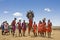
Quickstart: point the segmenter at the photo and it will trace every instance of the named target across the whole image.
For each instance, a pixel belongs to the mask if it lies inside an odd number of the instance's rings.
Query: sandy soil
[[[32,31],[30,36],[28,36],[28,32],[26,30],[26,35],[27,36],[23,37],[24,36],[20,37],[18,35],[13,37],[12,34],[8,35],[1,35],[1,29],[0,31],[0,40],[60,40],[60,30],[54,30],[53,29],[51,38],[46,37],[48,36],[44,37],[39,37],[41,36],[34,37]],[[18,34],[18,32],[17,30],[15,34]]]

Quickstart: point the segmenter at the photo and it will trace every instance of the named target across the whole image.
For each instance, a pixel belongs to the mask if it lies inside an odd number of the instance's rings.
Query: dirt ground
[[[13,38],[12,34],[8,35],[1,35],[1,29],[0,31],[0,40],[60,40],[60,30],[54,30],[53,29],[51,38],[46,37],[48,36],[44,37],[39,37],[41,36],[34,37],[33,32],[31,32],[30,36],[28,36],[28,32],[27,30],[25,35],[27,36],[23,37],[25,36],[20,37],[19,38],[18,33],[17,29],[15,34],[16,34]],[[16,35],[17,35],[17,36],[16,37]]]

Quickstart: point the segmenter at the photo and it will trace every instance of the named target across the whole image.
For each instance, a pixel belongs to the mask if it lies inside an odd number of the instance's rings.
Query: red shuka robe
[[[14,32],[16,28],[16,25],[15,27],[16,22],[17,21],[13,20],[11,26],[12,24],[12,28]]]
[[[47,32],[52,32],[51,25],[52,27],[52,23],[48,22],[50,23],[48,23]]]
[[[13,20],[11,25],[14,26],[15,26],[16,22],[17,21]]]
[[[34,24],[33,27],[33,32],[36,33],[37,31],[37,24]]]
[[[42,23],[43,28],[43,32],[46,32],[46,23]]]
[[[31,19],[29,19],[29,24],[28,25],[29,27],[28,28],[29,33],[32,27],[33,21],[32,19]]]
[[[42,28],[43,30],[42,25],[42,24],[39,23],[38,26],[38,32],[42,32]]]
[[[20,31],[22,27],[20,26],[22,26],[20,22],[16,23],[18,24],[18,28]]]

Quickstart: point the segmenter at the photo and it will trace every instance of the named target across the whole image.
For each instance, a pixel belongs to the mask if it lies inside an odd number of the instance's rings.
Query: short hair
[[[16,18],[13,19],[16,20]]]
[[[19,21],[21,21],[20,19]]]

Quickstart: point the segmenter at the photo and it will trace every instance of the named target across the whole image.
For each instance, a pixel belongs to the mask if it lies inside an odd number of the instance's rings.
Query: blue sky
[[[28,20],[26,16],[27,12],[27,11],[32,10],[33,10],[35,17],[34,18],[34,22],[35,20],[37,24],[39,21],[39,20],[43,20],[41,19],[46,18],[46,23],[48,19],[50,19],[53,25],[56,26],[60,26],[60,21],[59,23],[60,19],[60,0],[0,0],[0,25],[3,21],[7,20],[9,24],[10,23],[12,22],[10,21],[14,20],[12,19],[16,17],[17,18],[17,22],[20,18],[23,22],[23,20],[27,20],[25,21],[28,22]]]

